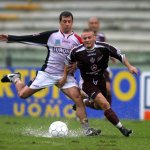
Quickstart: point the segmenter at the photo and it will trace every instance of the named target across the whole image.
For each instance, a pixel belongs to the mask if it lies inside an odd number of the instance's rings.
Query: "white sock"
[[[17,81],[21,79],[17,77],[13,79],[13,83],[15,83],[15,85]]]
[[[88,100],[90,99],[87,98],[83,99],[84,104],[86,101],[90,101]]]
[[[122,123],[120,121],[116,126],[117,128],[121,128],[122,127]]]

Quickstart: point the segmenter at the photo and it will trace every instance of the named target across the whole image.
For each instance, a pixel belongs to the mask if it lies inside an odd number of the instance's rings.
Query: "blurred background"
[[[149,63],[150,65],[150,0],[106,0],[86,0],[79,1],[69,0],[0,0],[0,33],[16,35],[20,35],[33,34],[45,31],[59,28],[59,22],[58,17],[61,11],[67,10],[72,12],[74,16],[74,31],[80,35],[83,28],[87,26],[87,22],[88,18],[92,16],[96,16],[100,18],[101,24],[101,31],[106,35],[107,42],[121,49],[127,56],[132,64],[136,65],[140,70],[145,71],[150,70]],[[12,66],[32,66],[39,67],[43,64],[47,51],[44,47],[35,47],[27,45],[19,44],[10,44],[0,43],[0,61],[1,67]],[[109,64],[113,67],[120,67],[120,63],[115,64]]]

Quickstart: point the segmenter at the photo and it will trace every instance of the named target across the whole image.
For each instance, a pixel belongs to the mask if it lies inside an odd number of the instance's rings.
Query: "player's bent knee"
[[[103,110],[106,110],[110,108],[110,104],[107,102],[102,102],[100,105]]]
[[[84,100],[83,99],[81,95],[76,95],[78,96],[74,96],[74,98],[73,98],[76,102],[80,102]]]
[[[29,97],[26,93],[20,92],[19,94],[18,92],[19,97],[23,99],[25,99]]]
[[[75,101],[77,107],[84,107],[84,104],[82,99],[78,99],[80,100]]]

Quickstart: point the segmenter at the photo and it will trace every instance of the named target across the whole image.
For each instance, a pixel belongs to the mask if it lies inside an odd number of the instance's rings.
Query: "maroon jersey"
[[[113,57],[124,63],[124,59],[125,55],[120,53],[122,52],[118,49],[106,43],[96,41],[93,49],[91,50],[87,50],[83,44],[79,45],[79,46],[73,49],[67,57],[65,61],[66,64],[70,64],[76,62],[77,62],[78,68],[80,69],[81,75],[84,81],[93,81],[93,79],[99,79],[103,74],[105,70],[108,66],[109,56]]]

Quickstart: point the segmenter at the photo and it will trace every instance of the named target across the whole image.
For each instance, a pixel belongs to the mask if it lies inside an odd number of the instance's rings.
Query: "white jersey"
[[[8,42],[19,42],[28,44],[32,44],[41,45],[47,47],[48,51],[48,52],[47,56],[45,60],[45,64],[42,66],[41,70],[53,75],[62,75],[64,70],[64,61],[66,57],[70,52],[73,47],[77,46],[81,43],[81,39],[78,35],[73,32],[70,34],[65,34],[60,31],[61,30],[56,30],[54,31],[48,31],[41,33],[33,35],[21,36],[17,36],[9,35],[8,38]]]

